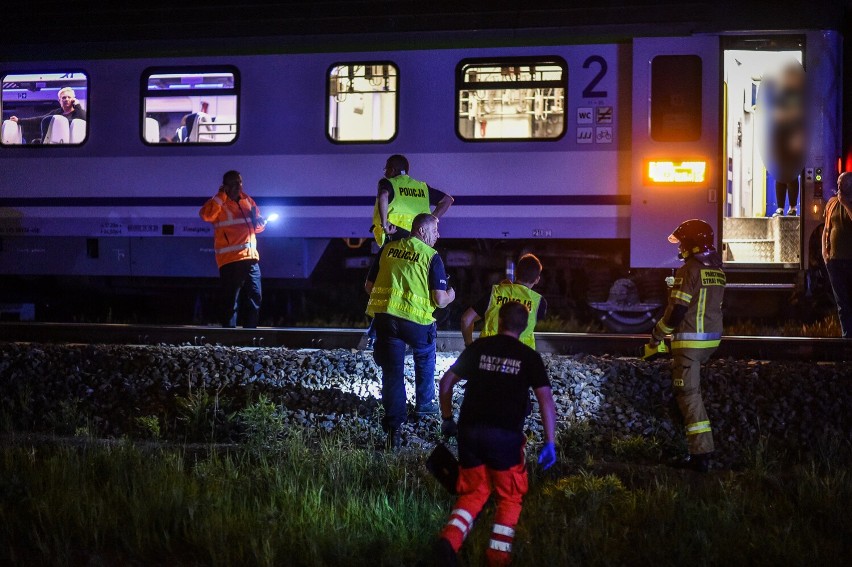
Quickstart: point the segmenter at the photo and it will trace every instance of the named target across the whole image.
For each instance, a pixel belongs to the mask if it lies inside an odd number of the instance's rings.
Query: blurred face
[[[789,182],[795,180],[804,164],[805,144],[805,111],[804,98],[806,86],[804,68],[794,61],[774,73],[767,74],[762,81],[758,98],[766,117],[762,154],[768,170],[778,181]]]
[[[225,189],[226,193],[231,200],[237,200],[243,188],[243,181],[240,175],[237,180],[229,182],[229,184],[225,185]]]
[[[837,191],[838,195],[842,195],[844,198],[848,198],[852,197],[852,174],[845,172],[840,175],[837,180]]]
[[[72,111],[74,104],[76,100],[74,91],[70,89],[62,89],[58,94],[58,99],[64,113],[68,113]]]

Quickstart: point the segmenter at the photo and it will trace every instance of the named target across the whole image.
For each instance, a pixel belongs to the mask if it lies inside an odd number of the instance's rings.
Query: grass
[[[428,554],[433,539],[446,520],[453,501],[423,469],[423,454],[415,449],[394,454],[359,447],[341,434],[310,441],[300,432],[288,431],[270,450],[191,450],[189,446],[139,445],[127,440],[109,445],[97,442],[7,443],[0,448],[0,564],[29,565],[78,564],[185,565],[418,565]],[[611,442],[611,452],[623,458],[614,464],[567,446],[558,466],[543,473],[531,466],[531,484],[516,538],[516,565],[841,565],[848,559],[852,537],[852,477],[847,468],[852,451],[849,442],[828,442],[818,456],[800,462],[786,453],[773,454],[772,444],[764,440],[754,448],[746,470],[701,476],[642,463],[658,449],[652,439],[645,447],[637,437]],[[494,508],[487,506],[461,553],[465,565],[482,565]],[[260,432],[266,441],[276,424]],[[584,439],[581,430],[572,439]],[[268,423],[266,414],[257,423]]]
[[[795,337],[832,337],[837,338],[841,336],[841,329],[838,317],[835,313],[821,320],[810,323],[804,323],[800,321],[789,320],[779,324],[767,324],[759,323],[749,320],[732,322],[725,324],[724,334],[738,336],[772,336]]]

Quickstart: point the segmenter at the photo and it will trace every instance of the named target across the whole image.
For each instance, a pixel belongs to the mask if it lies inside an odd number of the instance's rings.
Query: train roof
[[[514,0],[492,0],[488,2],[459,2],[455,0],[407,1],[343,0],[296,0],[272,2],[261,0],[207,0],[203,3],[160,0],[130,3],[100,1],[75,3],[52,0],[17,1],[17,16],[6,20],[3,33],[4,60],[68,58],[67,46],[74,46],[72,58],[129,56],[141,50],[146,55],[184,54],[202,48],[211,53],[317,50],[325,45],[334,50],[411,47],[413,40],[418,47],[457,46],[461,41],[469,44],[498,43],[567,43],[616,41],[638,35],[684,35],[721,32],[820,29],[846,30],[852,13],[849,0],[752,2],[731,0],[668,2],[657,0],[599,0],[595,1],[543,0],[524,5]]]

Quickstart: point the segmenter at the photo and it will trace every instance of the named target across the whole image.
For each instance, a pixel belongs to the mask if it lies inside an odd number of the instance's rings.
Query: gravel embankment
[[[37,431],[69,429],[82,422],[104,435],[132,434],[138,417],[159,416],[166,431],[181,410],[177,401],[209,396],[209,405],[225,413],[237,412],[263,392],[279,405],[287,423],[319,430],[345,430],[364,443],[378,436],[380,373],[369,352],[344,350],[322,351],[296,351],[269,348],[249,349],[209,346],[153,347],[73,346],[2,344],[0,348],[0,414],[5,422],[4,427]],[[828,437],[848,442],[852,424],[852,366],[839,364],[713,360],[704,368],[703,393],[716,438],[718,460],[724,464],[735,463],[763,437],[790,450],[819,451]],[[649,362],[604,357],[545,355],[562,431],[584,422],[598,440],[639,436],[654,437],[664,445],[680,444],[680,428],[671,421],[668,411],[670,373],[668,360]],[[429,445],[437,438],[438,418],[405,425],[406,443],[410,446]],[[453,361],[458,353],[439,353],[436,380]],[[541,440],[536,406],[527,426],[534,440]],[[413,367],[409,356],[406,367],[410,402],[413,395]],[[455,403],[459,402],[463,390],[457,386]]]

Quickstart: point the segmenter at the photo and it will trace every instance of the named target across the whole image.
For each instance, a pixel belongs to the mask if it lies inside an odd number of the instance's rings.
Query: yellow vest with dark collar
[[[407,175],[399,175],[388,179],[392,187],[393,198],[388,201],[388,222],[407,231],[411,230],[413,220],[418,214],[430,212],[428,185]],[[384,244],[385,235],[381,225],[381,219],[377,202],[374,208],[373,223],[376,242],[380,245]]]
[[[400,240],[390,242],[383,247],[380,253],[379,270],[370,295],[366,313],[370,316],[380,313],[387,313],[423,325],[434,323],[433,311],[436,307],[432,299],[429,287],[429,271],[432,258],[437,251],[414,236]]]
[[[529,311],[527,326],[518,338],[521,342],[535,349],[535,341],[533,332],[536,324],[538,311],[541,300],[541,295],[524,285],[506,282],[498,284],[493,286],[487,310],[484,316],[484,325],[479,337],[493,336],[498,333],[499,311],[503,304],[512,301],[518,302],[526,306]]]

